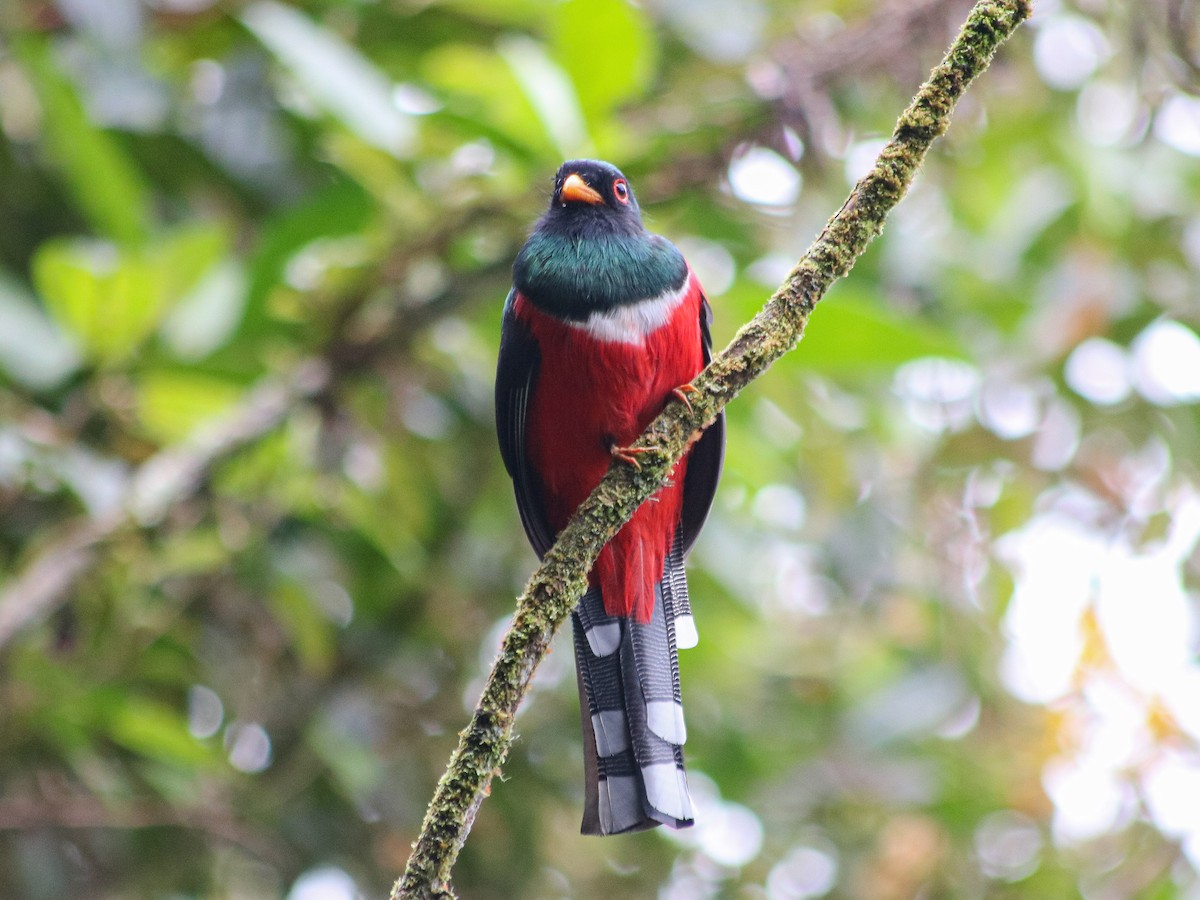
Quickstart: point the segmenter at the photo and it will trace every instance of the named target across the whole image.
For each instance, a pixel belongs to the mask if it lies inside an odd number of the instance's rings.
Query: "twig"
[[[1171,46],[1177,58],[1185,70],[1185,74],[1181,80],[1186,90],[1195,91],[1200,83],[1200,63],[1194,47],[1193,36],[1195,10],[1188,7],[1194,7],[1194,0],[1167,0],[1166,32]]]
[[[833,281],[845,275],[872,239],[881,231],[886,215],[901,200],[932,142],[946,130],[953,108],[972,80],[986,69],[997,49],[1030,13],[1029,0],[979,0],[945,58],[898,121],[892,137],[869,174],[864,177],[760,313],[693,383],[699,390],[692,398],[692,409],[673,403],[652,424],[636,445],[658,451],[642,455],[640,472],[626,466],[614,466],[576,513],[526,587],[476,709],[438,785],[403,875],[392,888],[392,900],[455,897],[449,883],[451,871],[481,804],[511,745],[514,717],[529,682],[552,637],[586,586],[586,575],[602,547],[660,485],[690,445],[730,399],[800,340],[812,309]]]
[[[832,84],[846,78],[862,78],[886,74],[899,82],[920,76],[918,57],[913,48],[942,42],[954,33],[953,28],[971,4],[965,0],[895,0],[875,11],[867,19],[819,40],[797,37],[781,41],[770,52],[782,70],[782,91],[777,102],[779,122],[792,127],[805,144],[806,158],[820,161],[828,140],[824,136],[838,117],[828,91]],[[772,123],[772,134],[779,134],[778,123]]]
[[[13,796],[0,799],[0,831],[25,832],[39,828],[88,829],[106,828],[126,830],[160,827],[176,827],[205,832],[223,841],[243,847],[261,858],[278,863],[287,857],[282,847],[239,822],[226,810],[218,808],[189,809],[154,804],[136,803],[115,807],[95,796],[80,794],[63,794],[54,796]]]
[[[0,595],[0,651],[21,630],[44,619],[67,599],[74,587],[98,560],[100,546],[125,526],[154,524],[162,519],[171,508],[193,495],[209,472],[220,461],[254,443],[273,431],[297,404],[312,397],[329,385],[330,368],[318,360],[310,360],[285,382],[273,377],[265,380],[252,390],[234,412],[181,446],[164,450],[143,463],[131,480],[119,512],[96,520],[85,519],[67,528],[65,535],[50,543]]]

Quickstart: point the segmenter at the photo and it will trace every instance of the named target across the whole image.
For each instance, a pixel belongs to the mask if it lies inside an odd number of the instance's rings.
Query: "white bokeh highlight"
[[[1082,86],[1108,58],[1111,52],[1107,39],[1097,25],[1089,19],[1071,14],[1058,14],[1043,21],[1038,29],[1034,44],[1034,62],[1043,80],[1052,87],[1061,90],[1073,90]]]
[[[1200,339],[1193,330],[1178,322],[1167,319],[1159,319],[1140,333],[1131,346],[1134,381],[1139,392],[1150,402],[1163,406],[1191,403],[1200,400]]]
[[[1200,156],[1200,98],[1179,94],[1170,97],[1161,104],[1154,119],[1154,134],[1163,143],[1189,156]]]
[[[792,205],[799,196],[802,180],[799,171],[787,160],[768,148],[757,146],[751,148],[731,161],[728,170],[728,179],[731,191],[737,198],[756,205],[772,207],[787,207]]]
[[[1047,508],[997,542],[997,551],[1014,573],[1015,587],[1003,622],[1008,643],[1001,665],[1001,676],[1012,693],[1028,702],[1053,705],[1066,722],[1059,730],[1063,750],[1044,767],[1043,784],[1054,805],[1053,834],[1060,843],[1087,841],[1121,828],[1140,815],[1149,817],[1165,834],[1178,838],[1194,864],[1200,859],[1200,761],[1195,753],[1164,751],[1161,728],[1177,729],[1186,742],[1200,741],[1200,610],[1184,583],[1184,568],[1200,544],[1200,491],[1185,485],[1165,492],[1166,534],[1139,544],[1130,535],[1137,530],[1107,527],[1081,492],[1047,499]],[[1161,479],[1163,465],[1153,466],[1154,448],[1147,446],[1144,484],[1131,486],[1130,508],[1149,515],[1157,511],[1148,494]]]
[[[1080,343],[1072,352],[1065,363],[1064,376],[1067,385],[1077,394],[1095,404],[1105,406],[1119,403],[1129,397],[1132,391],[1132,379],[1129,360],[1123,348],[1112,342],[1102,338],[1090,338]]]
[[[359,900],[362,896],[351,876],[341,869],[333,866],[326,866],[307,871],[296,880],[288,894],[286,900]]]

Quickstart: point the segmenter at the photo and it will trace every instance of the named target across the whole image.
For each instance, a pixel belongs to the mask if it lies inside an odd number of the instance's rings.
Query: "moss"
[[[694,382],[698,392],[691,397],[692,409],[671,403],[636,444],[657,451],[640,456],[640,471],[617,463],[576,514],[527,585],[476,710],[436,790],[405,872],[393,889],[391,898],[453,898],[449,883],[451,870],[480,805],[511,746],[513,718],[528,684],[552,637],[586,586],[586,575],[604,544],[660,486],[696,436],[748,384],[800,341],[812,310],[833,282],[846,275],[873,238],[882,231],[887,214],[903,198],[931,143],[947,129],[950,114],[971,81],[985,70],[997,48],[1031,12],[1028,0],[980,0],[945,57],[900,118],[891,139],[877,161],[762,310]]]

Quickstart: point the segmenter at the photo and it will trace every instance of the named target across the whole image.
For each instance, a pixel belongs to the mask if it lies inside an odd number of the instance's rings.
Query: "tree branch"
[[[641,471],[616,464],[575,514],[526,586],[476,709],[438,785],[403,875],[392,888],[391,900],[455,897],[449,885],[451,871],[483,800],[511,745],[515,715],[529,682],[552,637],[586,587],[587,574],[602,547],[659,487],[697,436],[735,395],[800,340],[813,308],[834,281],[846,274],[873,238],[881,232],[887,214],[902,199],[932,142],[947,129],[951,112],[971,81],[986,69],[996,50],[1031,13],[1029,0],[979,0],[947,54],[901,117],[871,172],[862,179],[764,308],[696,380],[691,409],[672,403],[649,427],[636,446],[654,449],[640,456]]]
[[[242,847],[263,859],[278,863],[288,862],[286,850],[273,839],[267,838],[241,822],[228,809],[210,802],[202,808],[175,807],[165,804],[130,802],[123,805],[115,805],[96,796],[63,790],[48,796],[42,794],[31,796],[14,795],[0,799],[0,831],[26,832],[37,829],[138,829],[162,827],[175,827],[197,830],[220,840]]]
[[[914,48],[940,44],[951,37],[971,3],[960,0],[895,0],[872,11],[867,19],[820,38],[794,36],[780,41],[769,53],[782,70],[783,89],[776,103],[778,116],[767,138],[779,149],[784,149],[779,124],[792,127],[804,143],[806,159],[820,164],[827,151],[829,130],[840,133],[839,116],[828,92],[840,80],[886,77],[900,84],[920,77],[922,69]]]

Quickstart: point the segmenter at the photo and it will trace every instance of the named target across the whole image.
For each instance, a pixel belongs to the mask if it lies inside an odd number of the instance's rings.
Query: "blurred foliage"
[[[652,227],[680,243],[711,292],[719,346],[752,314],[843,197],[967,10],[960,0],[743,2],[276,0],[17,0],[0,12],[0,620],[23,626],[0,645],[0,895],[6,897],[380,897],[401,869],[434,785],[479,688],[513,598],[533,566],[492,436],[491,381],[509,265],[564,156],[607,157],[629,174]],[[496,781],[455,871],[463,897],[1177,897],[1200,891],[1200,679],[1197,674],[1200,327],[1200,110],[1189,3],[1039,0],[1036,17],[976,87],[882,238],[820,308],[802,345],[729,408],[729,455],[716,511],[690,565],[701,644],[682,659],[698,827],[602,840],[580,838],[581,754],[569,644],[561,642],[539,672],[503,780]],[[196,486],[150,513],[133,496],[157,462],[206,446],[233,412],[250,425]],[[32,566],[62,559],[76,529],[92,524],[103,536],[49,616],[27,614]],[[1184,660],[1155,682],[1127,641],[1153,626],[1164,595],[1184,610],[1170,633]],[[264,385],[297,383],[300,371],[321,375],[276,422],[256,419]],[[1064,536],[1100,551],[1093,569],[1065,554],[1037,582],[1034,552],[1057,553]],[[1104,556],[1163,565],[1113,594]],[[1035,618],[1072,592],[1083,599],[1053,622]]]

